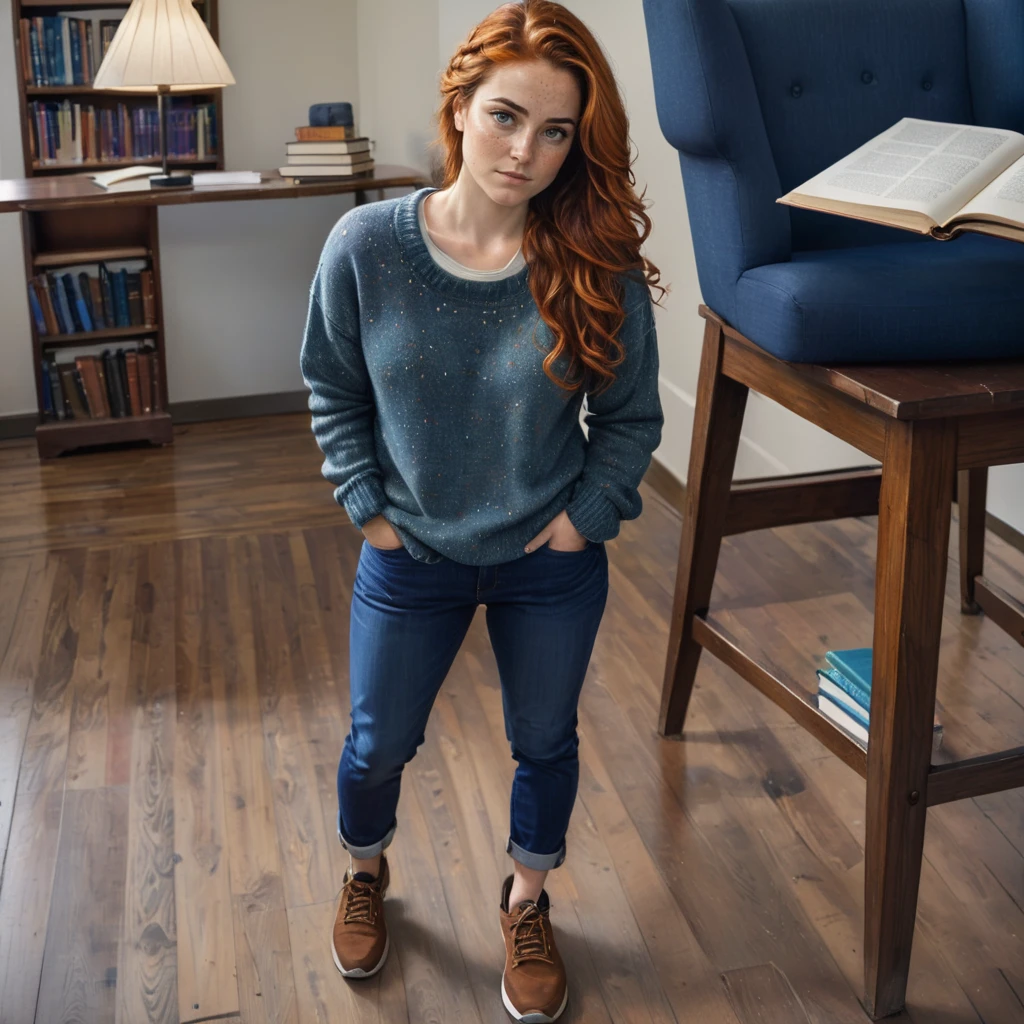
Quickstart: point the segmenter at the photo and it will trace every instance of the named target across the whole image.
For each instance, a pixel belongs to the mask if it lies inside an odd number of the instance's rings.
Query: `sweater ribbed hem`
[[[465,303],[487,305],[526,301],[522,296],[529,296],[528,282],[529,268],[525,267],[517,273],[502,279],[483,282],[461,278],[450,273],[435,262],[429,251],[420,228],[418,210],[419,204],[430,192],[439,190],[428,187],[402,197],[395,205],[393,226],[403,252],[403,257],[421,279],[439,293]]]
[[[344,495],[340,500],[353,524],[361,530],[364,524],[383,512],[388,502],[379,478],[374,476],[362,478],[347,486]]]
[[[603,494],[601,488],[587,483],[581,483],[566,508],[566,514],[576,530],[587,539],[596,542],[602,542],[613,538],[618,535],[621,521],[617,507],[608,497]]]

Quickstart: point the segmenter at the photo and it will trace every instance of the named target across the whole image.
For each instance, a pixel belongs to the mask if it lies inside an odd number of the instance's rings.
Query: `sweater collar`
[[[436,263],[430,254],[419,226],[418,206],[427,195],[438,189],[426,187],[401,198],[395,207],[394,227],[405,258],[425,282],[439,292],[464,302],[478,302],[485,305],[504,301],[528,292],[529,267],[525,267],[518,273],[500,280],[483,282],[464,279],[451,274]]]

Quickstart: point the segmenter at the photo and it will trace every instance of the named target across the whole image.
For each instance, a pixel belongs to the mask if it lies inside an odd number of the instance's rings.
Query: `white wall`
[[[497,4],[492,0],[292,0],[285,18],[276,0],[220,0],[222,50],[239,83],[224,93],[226,167],[268,169],[283,164],[284,145],[313,101],[349,99],[355,101],[357,126],[376,141],[375,159],[428,169],[439,159],[432,147],[438,76],[458,42]],[[329,197],[294,201],[210,204],[160,209],[160,224],[171,401],[301,390],[297,355],[309,284],[324,237],[350,200]],[[667,422],[657,458],[683,480],[686,475],[702,326],[695,309],[700,300],[677,157],[658,129],[641,0],[568,0],[602,42],[616,72],[630,114],[639,189],[646,188],[654,225],[647,251],[672,289],[658,313],[662,400]],[[737,476],[768,475],[867,463],[865,456],[756,395],[748,405]],[[0,214],[0,415],[31,412],[35,407],[18,216]],[[0,176],[21,176],[16,87],[8,0],[0,3]],[[990,490],[990,510],[1024,531],[1024,467],[994,470]]]

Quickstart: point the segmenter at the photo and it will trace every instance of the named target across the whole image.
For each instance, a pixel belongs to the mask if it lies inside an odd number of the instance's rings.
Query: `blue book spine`
[[[44,407],[44,412],[48,417],[53,418],[54,414],[53,400],[50,385],[50,376],[48,360],[44,357],[41,361],[42,377],[42,391]]]
[[[80,332],[85,328],[79,317],[78,308],[78,297],[73,277],[70,273],[66,273],[59,278],[66,296],[66,300],[69,310],[74,332]]]
[[[116,319],[116,308],[113,295],[112,277],[104,263],[100,262],[98,266],[101,289],[101,294],[105,324],[106,328],[113,328],[117,326]]]
[[[72,62],[72,85],[85,85],[81,47],[77,19],[65,19],[66,31],[70,32],[70,46]]]
[[[872,676],[872,648],[859,648],[854,649],[831,651],[826,652],[826,661],[848,679],[870,692]]]
[[[91,332],[94,330],[89,312],[78,281],[71,277],[71,286],[74,290],[76,307],[82,327],[85,332]]]
[[[46,108],[47,136],[51,159],[56,160],[58,152],[60,136],[59,129],[57,108],[57,104],[53,103],[49,103]]]
[[[75,333],[75,325],[66,293],[60,280],[55,278],[54,283],[57,301],[56,305],[62,324],[63,333],[68,334]]]
[[[127,270],[122,267],[113,277],[117,315],[117,327],[131,327],[127,294]]]
[[[33,84],[39,86],[43,84],[43,74],[40,47],[39,35],[35,17],[30,22],[29,32],[31,59],[33,74]]]
[[[858,705],[866,710],[870,709],[870,690],[866,690],[833,667],[818,670],[819,675],[828,679],[854,700]]]
[[[79,315],[79,318],[82,323],[85,332],[92,332],[94,329],[88,311],[86,304],[82,298],[78,298],[76,303]]]
[[[34,288],[30,285],[28,289],[29,299],[31,311],[38,335],[47,335],[47,331],[46,324],[42,309]]]
[[[64,56],[64,34],[65,30],[64,23],[65,19],[59,16],[54,16],[54,42],[56,73],[56,80],[55,84],[62,85],[68,84],[66,80],[66,72]]]
[[[54,26],[52,16],[43,16],[43,43],[45,78],[44,85],[49,86],[55,84]]]

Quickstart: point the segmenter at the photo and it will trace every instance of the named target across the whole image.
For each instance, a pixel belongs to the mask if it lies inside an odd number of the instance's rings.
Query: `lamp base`
[[[166,176],[151,177],[149,180],[151,188],[165,188],[188,187],[192,186],[192,175],[189,173],[173,173]]]

